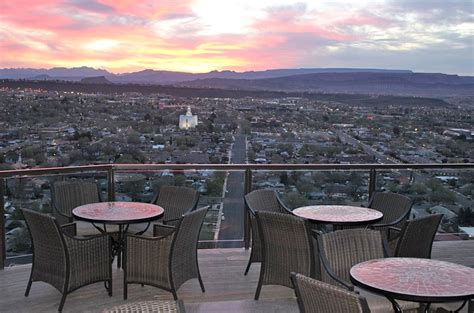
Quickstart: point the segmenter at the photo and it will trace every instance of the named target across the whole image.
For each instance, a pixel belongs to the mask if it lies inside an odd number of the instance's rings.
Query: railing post
[[[5,230],[4,209],[5,203],[4,199],[5,193],[5,186],[6,180],[4,179],[0,179],[0,270],[3,270],[5,265],[6,254],[5,243]]]
[[[375,192],[376,188],[376,171],[375,169],[371,169],[370,171],[369,178],[369,184],[368,189],[369,195],[369,199],[371,198],[373,193]]]
[[[244,246],[246,250],[248,250],[250,246],[250,238],[251,234],[250,229],[250,217],[248,208],[246,204],[245,203],[244,222]],[[250,169],[246,169],[245,172],[245,183],[244,188],[245,194],[249,193],[252,189],[252,172]]]
[[[115,182],[114,175],[115,173],[114,168],[115,167],[111,166],[108,171],[107,177],[108,183],[108,201],[115,201]]]

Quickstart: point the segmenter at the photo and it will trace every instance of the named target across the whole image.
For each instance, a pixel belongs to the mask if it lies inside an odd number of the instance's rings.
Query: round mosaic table
[[[98,203],[93,203],[80,206],[73,209],[72,214],[76,219],[89,222],[102,233],[107,233],[105,224],[111,224],[118,225],[119,228],[116,239],[112,235],[113,245],[112,257],[118,256],[117,267],[121,266],[121,257],[125,239],[124,235],[128,230],[130,224],[150,222],[157,219],[163,215],[164,211],[162,207],[152,204],[137,202],[102,202]],[[104,228],[97,226],[96,223],[104,224]],[[149,223],[146,229],[137,234],[141,234],[148,229]]]
[[[80,206],[73,209],[72,213],[75,218],[93,223],[99,223],[123,225],[127,224],[148,222],[156,219],[163,215],[164,211],[162,207],[152,204],[137,202],[101,202],[99,203],[93,203]]]
[[[402,312],[395,299],[426,303],[425,312],[428,312],[430,303],[436,303],[462,301],[466,301],[474,297],[474,269],[469,267],[453,263],[429,259],[413,258],[386,258],[367,261],[353,266],[350,271],[351,281],[356,285],[360,287],[376,293],[381,294],[388,298],[392,303],[396,312]]]
[[[381,212],[376,210],[362,207],[341,205],[317,205],[313,206],[307,206],[298,208],[292,211],[294,215],[307,219],[314,222],[338,225],[360,225],[369,224],[381,220],[383,216]]]

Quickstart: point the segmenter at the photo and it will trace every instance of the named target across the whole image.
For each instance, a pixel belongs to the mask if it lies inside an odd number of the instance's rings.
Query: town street
[[[219,235],[218,247],[236,247],[241,246],[241,241],[243,238],[244,204],[243,198],[244,194],[244,171],[230,171],[227,180],[224,202],[223,200],[223,214],[225,218],[221,221],[221,225]],[[236,135],[231,154],[231,164],[242,164],[246,162],[246,150],[245,141],[246,139],[244,135]]]

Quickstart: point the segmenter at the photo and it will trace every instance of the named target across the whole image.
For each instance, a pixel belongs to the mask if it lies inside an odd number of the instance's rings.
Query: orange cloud
[[[384,40],[394,46],[402,46],[398,40],[405,38],[404,47],[428,47],[419,42],[423,37],[435,43],[442,34],[455,34],[466,28],[453,26],[448,33],[437,30],[438,24],[426,27],[419,21],[406,22],[403,18],[413,19],[413,13],[407,12],[405,18],[401,8],[396,8],[397,15],[393,16],[390,11],[391,6],[348,5],[344,0],[293,3],[283,6],[272,6],[274,1],[236,0],[226,0],[234,11],[226,10],[226,5],[217,6],[210,1],[198,0],[30,0],[0,1],[0,67],[16,67],[91,66],[108,69],[114,72],[141,70],[147,68],[166,70],[183,70],[195,72],[229,69],[238,70],[254,70],[271,68],[336,65],[353,54],[354,49],[358,49],[360,62],[352,66],[371,66],[363,55],[372,56],[374,47],[384,49],[379,40]],[[465,24],[464,17],[450,17],[450,23]],[[469,43],[456,42],[457,46],[463,45],[468,47]],[[466,36],[451,37],[469,40]],[[423,21],[428,20],[427,12],[423,17]],[[442,38],[442,42],[447,42],[451,38]],[[391,63],[393,56],[385,61]],[[442,8],[437,8],[438,16]]]

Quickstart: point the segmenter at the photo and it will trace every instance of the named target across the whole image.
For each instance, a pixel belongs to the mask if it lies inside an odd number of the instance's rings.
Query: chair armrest
[[[279,205],[282,210],[287,212],[288,213],[292,214],[292,210],[291,210],[283,203],[279,197],[277,197],[277,200]]]
[[[74,236],[73,237],[77,235],[77,224],[75,223],[70,223],[66,224],[60,225],[62,232],[70,236]]]
[[[317,237],[323,234],[323,232],[319,230],[315,229],[311,229],[312,236],[316,239],[317,239]]]
[[[373,224],[372,227],[374,228],[378,228],[394,226],[407,220],[409,216],[411,210],[411,206],[410,204],[410,208],[405,211],[400,217],[393,221],[388,223],[378,224]]]
[[[155,192],[152,199],[150,203],[152,204],[156,204],[157,198],[158,200],[159,193],[157,192]]]
[[[250,211],[250,215],[254,217],[256,216],[255,212],[251,207],[246,205],[246,207],[248,210],[249,213]]]
[[[162,224],[154,224],[153,227],[153,236],[156,237],[166,237],[172,234],[176,231],[176,227],[174,226]]]
[[[399,238],[401,234],[401,228],[390,226],[387,230],[387,239],[388,241],[392,241]],[[395,233],[392,238],[391,232],[392,233],[393,232]]]
[[[61,226],[63,224],[72,223],[73,221],[73,217],[71,216],[69,216],[60,211],[53,205],[53,215]]]

